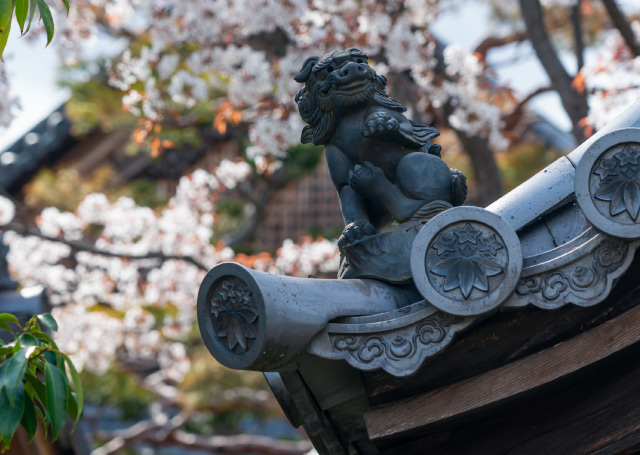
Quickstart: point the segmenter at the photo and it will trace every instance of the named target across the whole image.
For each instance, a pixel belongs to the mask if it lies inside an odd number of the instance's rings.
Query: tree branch
[[[99,255],[133,260],[156,259],[162,262],[170,260],[180,260],[190,263],[204,271],[208,271],[210,269],[192,256],[165,254],[161,252],[151,252],[145,255],[137,255],[109,252],[84,243],[68,240],[61,238],[49,236],[18,223],[12,222],[2,227],[15,231],[21,235],[29,235],[53,242],[64,244],[77,251],[83,251]]]
[[[579,72],[584,65],[584,52],[585,48],[582,29],[580,6],[580,2],[576,2],[571,8],[571,21],[573,30],[574,38],[574,45],[576,57],[577,65],[577,71]]]
[[[640,56],[640,46],[630,25],[614,0],[602,0],[614,25],[620,32],[627,46],[631,51],[635,57]]]
[[[163,413],[154,418],[139,422],[132,426],[124,430],[120,430],[113,432],[112,436],[107,443],[91,452],[91,455],[114,455],[137,441],[150,437],[164,440],[173,432],[185,424],[188,420],[190,416],[190,412],[184,411],[170,419]]]
[[[272,405],[274,402],[273,394],[264,390],[255,390],[249,387],[234,387],[231,389],[226,390],[223,397],[217,397],[213,394],[205,399],[199,401],[196,407],[196,411],[207,411],[216,414],[220,414],[234,410],[250,409],[254,412],[260,412]],[[182,404],[179,399],[179,393],[176,386],[167,384],[164,379],[161,371],[150,374],[144,380],[144,385],[146,389],[153,393],[156,397],[156,402],[160,405],[166,408],[180,408]]]
[[[522,115],[522,111],[525,105],[533,98],[539,95],[553,90],[553,87],[549,86],[540,87],[523,98],[518,104],[512,111],[512,112],[503,116],[503,121],[505,122],[504,129],[507,130],[512,130],[516,126],[520,119]]]
[[[561,62],[546,30],[544,24],[542,8],[538,0],[519,0],[522,14],[530,41],[538,57],[551,81],[552,85],[559,95],[563,105],[572,122],[574,136],[578,142],[583,142],[586,138],[580,122],[589,113],[585,93],[580,94],[572,85],[573,78],[567,73]]]
[[[308,452],[312,449],[312,445],[307,441],[279,441],[263,436],[246,435],[228,436],[215,436],[207,437],[193,434],[178,430],[173,432],[167,440],[159,440],[152,437],[143,438],[148,442],[153,444],[164,443],[172,443],[184,447],[192,449],[198,449],[228,455],[243,455],[247,453],[253,453],[263,455],[302,455]]]
[[[445,120],[450,128],[455,132],[458,139],[463,148],[471,159],[471,163],[473,172],[475,196],[471,193],[467,200],[467,204],[476,205],[483,207],[493,202],[504,194],[500,172],[487,138],[469,135],[465,132],[452,127],[448,122],[448,118],[452,113],[454,109],[450,102],[444,105]]]
[[[313,448],[308,441],[278,441],[266,436],[245,435],[229,436],[214,436],[208,437],[194,434],[179,430],[188,421],[191,416],[190,412],[184,411],[169,420],[165,413],[160,413],[152,418],[138,423],[127,429],[115,431],[111,434],[103,433],[98,435],[100,440],[109,440],[106,444],[94,450],[90,455],[114,455],[137,442],[143,442],[153,445],[176,445],[187,448],[204,450],[213,453],[223,453],[227,455],[243,455],[248,452],[263,455],[303,455]]]
[[[477,46],[474,51],[475,54],[479,54],[483,60],[486,59],[486,55],[491,48],[500,47],[512,43],[517,42],[521,42],[527,39],[527,34],[524,32],[519,32],[511,35],[501,37],[495,36],[490,36],[486,38],[480,43]]]

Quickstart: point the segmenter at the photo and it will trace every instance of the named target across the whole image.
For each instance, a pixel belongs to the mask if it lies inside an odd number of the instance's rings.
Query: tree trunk
[[[572,131],[575,138],[580,143],[586,139],[581,121],[588,115],[588,106],[584,92],[580,93],[572,85],[573,79],[566,71],[559,59],[544,25],[543,13],[539,0],[519,0],[520,5],[529,38],[538,58],[542,64],[551,81],[552,85],[560,96],[563,106],[570,118],[573,126]]]
[[[468,204],[484,207],[490,204],[503,195],[503,188],[500,173],[492,150],[489,146],[487,139],[483,138],[469,136],[460,131],[454,130],[466,153],[469,155],[472,166],[474,177],[474,188],[475,198],[467,201]]]

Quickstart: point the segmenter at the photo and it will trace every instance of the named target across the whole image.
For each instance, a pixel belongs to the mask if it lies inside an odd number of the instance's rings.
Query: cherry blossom
[[[14,203],[10,200],[4,196],[0,196],[0,225],[5,225],[12,221],[15,215],[16,209]]]
[[[587,122],[599,129],[623,111],[640,97],[640,57],[634,57],[626,46],[620,34],[616,29],[604,33],[603,42],[595,56],[588,60],[581,72],[586,82],[586,90],[593,92],[590,98],[591,109],[587,118]],[[632,26],[638,41],[640,39],[640,21],[633,21]]]
[[[10,85],[5,70],[5,64],[0,61],[0,128],[7,128],[11,123],[14,118],[16,111],[21,107],[18,99],[10,94]]]
[[[248,177],[252,171],[247,162],[223,160],[212,173],[199,169],[181,179],[174,195],[163,210],[157,212],[147,207],[138,206],[132,199],[123,197],[111,202],[102,194],[91,194],[84,198],[73,213],[47,207],[37,219],[38,235],[21,235],[9,229],[3,240],[11,247],[8,258],[12,275],[25,286],[42,285],[49,291],[54,316],[62,323],[55,339],[80,367],[99,373],[106,371],[114,361],[142,361],[154,363],[166,379],[179,382],[189,369],[189,361],[182,345],[195,321],[196,296],[206,270],[223,261],[244,260],[227,247],[216,247],[210,243],[213,234],[215,206],[221,188],[233,188]],[[316,241],[306,238],[299,244],[287,240],[274,259],[269,255],[260,256],[246,264],[260,270],[302,276],[336,272],[340,261],[336,242],[323,239]],[[147,307],[172,308],[170,315],[159,321],[148,311]],[[242,343],[242,337],[234,337],[229,343]],[[0,197],[0,203],[12,206],[10,201]],[[75,245],[89,245],[85,249]],[[195,263],[181,258],[194,259]]]

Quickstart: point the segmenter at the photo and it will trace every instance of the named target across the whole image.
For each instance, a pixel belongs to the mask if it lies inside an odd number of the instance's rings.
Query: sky
[[[466,3],[461,7],[445,11],[439,15],[437,20],[429,29],[440,39],[446,43],[457,43],[468,49],[473,49],[487,36],[495,32],[495,25],[490,18],[490,10],[488,6],[480,1]],[[523,43],[510,45],[497,49],[491,50],[487,56],[488,62],[504,62],[516,55],[529,55],[529,58],[518,59],[517,65],[501,66],[497,72],[500,82],[506,82],[519,93],[525,96],[539,87],[551,85],[548,77],[529,43]],[[554,92],[548,92],[537,96],[528,103],[529,107],[553,123],[559,128],[566,131],[571,131],[571,122],[562,106],[559,96]],[[568,58],[564,63],[570,71],[575,71],[575,64]]]
[[[58,85],[58,68],[60,59],[52,44],[45,48],[45,37],[41,33],[36,39],[28,40],[19,37],[18,33],[13,33],[9,37],[5,53],[5,59],[12,95],[18,95],[22,108],[17,114],[11,126],[7,129],[0,128],[0,150],[4,150],[14,143],[68,99],[71,91]],[[107,53],[113,54],[123,47],[112,39],[108,40],[104,39],[90,44],[84,49],[84,54],[91,58]],[[17,30],[17,26],[14,22],[12,29]]]
[[[12,92],[20,97],[22,108],[9,129],[0,129],[0,150],[4,150],[25,134],[34,126],[68,98],[69,92],[56,84],[58,56],[54,49],[44,47],[44,37],[40,36],[37,40],[28,41],[13,34],[9,39],[5,53]],[[470,1],[457,8],[444,11],[438,18],[431,28],[434,34],[446,43],[456,42],[470,49],[474,47],[496,27],[491,21],[489,8],[480,1]],[[498,73],[499,78],[510,83],[519,93],[526,94],[541,86],[548,85],[548,78],[528,43],[508,46],[488,54],[489,61],[505,61],[515,54],[532,56],[519,61],[517,65],[501,67]],[[535,98],[529,103],[530,107],[563,130],[570,130],[570,123],[556,93],[546,93]],[[87,54],[94,55],[105,52],[104,39],[86,50]],[[565,63],[570,70],[573,63],[569,57]],[[628,0],[621,3],[623,4],[639,0]]]
[[[13,33],[9,37],[5,53],[5,60],[12,94],[19,96],[22,109],[8,129],[0,129],[0,150],[3,150],[21,137],[40,121],[46,117],[69,97],[68,91],[57,86],[56,82],[57,68],[59,59],[57,54],[53,48],[44,48],[44,37],[40,36],[37,41],[29,42],[24,39],[19,39],[17,33]],[[14,24],[12,28],[17,31],[18,27]]]

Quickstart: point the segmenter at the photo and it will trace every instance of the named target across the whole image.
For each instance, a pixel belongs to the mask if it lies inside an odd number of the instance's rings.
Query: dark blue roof
[[[71,123],[64,113],[64,104],[55,110],[45,119],[39,123],[29,132],[20,139],[0,153],[0,186],[11,193],[15,193],[43,166],[53,161],[77,142],[71,134]]]

